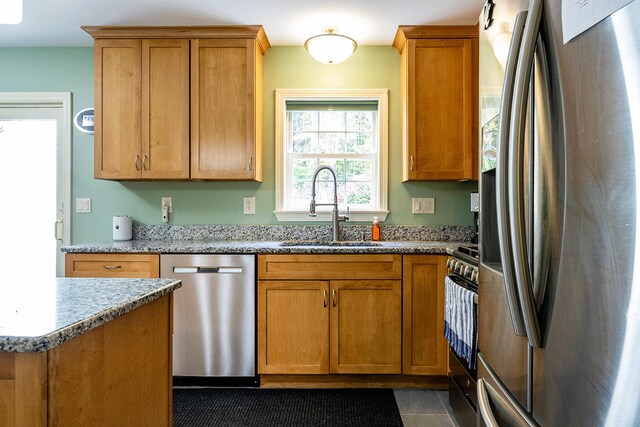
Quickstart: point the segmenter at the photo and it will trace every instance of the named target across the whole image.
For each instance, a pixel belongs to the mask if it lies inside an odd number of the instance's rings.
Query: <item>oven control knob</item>
[[[472,267],[470,266],[465,266],[464,269],[463,276],[469,278],[471,277],[472,269]]]
[[[478,277],[478,272],[475,270],[474,269],[471,273],[470,279],[472,282],[476,282]]]
[[[447,269],[451,269],[453,262],[452,263],[453,259],[452,258],[448,258],[446,263],[446,267]]]
[[[453,271],[457,273],[461,270],[462,266],[462,263],[458,261],[455,261]]]

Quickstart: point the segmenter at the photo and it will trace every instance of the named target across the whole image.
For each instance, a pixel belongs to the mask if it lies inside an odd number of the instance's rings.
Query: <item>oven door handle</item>
[[[474,294],[473,298],[474,304],[478,305],[478,294],[477,290],[473,289],[469,289],[472,287],[466,284],[467,280],[457,275],[451,274],[450,274],[446,276],[453,282],[457,285],[462,287],[473,292]]]

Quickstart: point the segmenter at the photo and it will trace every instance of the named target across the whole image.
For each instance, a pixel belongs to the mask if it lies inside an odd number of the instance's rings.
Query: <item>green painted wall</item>
[[[111,240],[111,220],[114,215],[131,215],[138,224],[161,224],[160,202],[161,196],[172,196],[174,209],[171,219],[171,224],[278,224],[274,214],[274,89],[280,88],[389,88],[390,115],[389,136],[389,214],[386,224],[472,225],[472,217],[469,211],[469,193],[477,188],[476,183],[401,183],[401,170],[400,55],[391,47],[377,46],[373,47],[363,46],[346,62],[331,66],[318,63],[310,57],[302,47],[274,47],[266,52],[263,67],[264,91],[264,151],[263,155],[264,179],[262,183],[225,182],[114,182],[93,179],[93,138],[73,129],[73,167],[72,197],[92,197],[92,214],[73,214],[73,244]],[[93,48],[1,48],[0,53],[0,91],[70,91],[73,95],[73,113],[93,105]],[[415,215],[411,213],[411,197],[436,197],[436,215]],[[256,196],[257,215],[242,215],[242,196]]]

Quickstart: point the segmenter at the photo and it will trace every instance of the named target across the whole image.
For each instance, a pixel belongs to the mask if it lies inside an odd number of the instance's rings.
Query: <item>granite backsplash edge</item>
[[[199,240],[222,241],[271,241],[294,240],[330,240],[331,236],[330,225],[164,225],[146,225],[134,224],[133,229],[133,240]],[[458,242],[471,241],[475,231],[473,226],[408,225],[382,225],[382,241],[427,241]],[[346,225],[340,227],[342,240],[371,240],[371,225]]]

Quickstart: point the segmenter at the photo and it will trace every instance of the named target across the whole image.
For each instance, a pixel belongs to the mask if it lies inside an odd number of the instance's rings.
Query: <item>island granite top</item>
[[[305,242],[299,246],[292,242],[272,241],[235,241],[179,240],[159,239],[157,240],[140,240],[107,242],[103,243],[81,244],[62,247],[62,252],[73,253],[214,253],[236,253],[281,254],[296,253],[319,254],[345,253],[362,254],[390,253],[399,254],[444,254],[462,245],[469,245],[469,242],[435,241],[394,241],[372,242],[377,246],[369,245],[365,242],[352,241],[351,244],[361,244],[365,246],[337,246],[320,244],[316,245]]]
[[[11,283],[0,304],[0,352],[38,352],[48,350],[104,324],[111,320],[136,309],[181,287],[181,281],[174,279],[124,279],[102,278],[56,278],[42,286],[33,284],[44,280],[32,281],[28,284]]]

